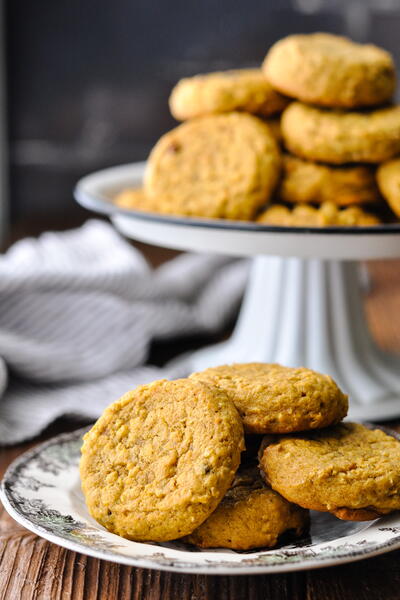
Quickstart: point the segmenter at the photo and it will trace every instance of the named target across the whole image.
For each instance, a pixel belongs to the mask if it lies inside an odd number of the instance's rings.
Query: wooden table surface
[[[72,552],[47,542],[26,530],[11,519],[0,505],[0,600],[40,599],[47,600],[84,600],[148,599],[153,600],[259,600],[351,600],[396,600],[400,598],[400,551],[348,565],[288,574],[263,576],[225,576],[185,575],[132,568],[102,561]],[[384,263],[371,263],[369,267],[372,276],[373,286],[365,304],[372,332],[383,348],[400,351],[400,262],[388,261]],[[9,463],[22,452],[39,441],[35,441],[8,448],[0,449],[0,478]],[[63,420],[54,425],[39,440],[46,439],[56,433],[76,427],[71,421]],[[393,426],[400,430],[400,418]]]

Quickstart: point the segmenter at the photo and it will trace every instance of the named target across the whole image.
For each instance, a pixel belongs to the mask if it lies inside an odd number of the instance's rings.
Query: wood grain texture
[[[400,596],[400,572],[398,568],[400,551],[364,561],[344,566],[311,571],[270,576],[244,576],[236,577],[218,576],[184,575],[131,568],[91,558],[62,549],[30,533],[12,520],[0,505],[0,600],[204,600],[398,600]],[[366,310],[373,335],[383,348],[400,350],[400,261],[373,262],[369,266],[372,282],[372,288],[366,301]],[[13,459],[39,440],[14,447],[0,449],[0,477]],[[76,428],[76,423],[64,420],[53,426],[41,439],[45,439],[59,432]],[[400,431],[400,420],[392,424]],[[157,263],[159,257],[155,255],[151,258]]]

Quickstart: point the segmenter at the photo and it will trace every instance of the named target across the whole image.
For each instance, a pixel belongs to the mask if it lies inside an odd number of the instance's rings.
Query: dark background
[[[168,110],[167,100],[171,88],[180,77],[211,70],[260,64],[270,44],[288,33],[323,30],[344,33],[382,45],[397,55],[400,50],[400,3],[396,0],[375,1],[305,0],[275,2],[264,0],[241,1],[181,0],[138,1],[120,0],[10,0],[5,3],[8,124],[10,172],[10,212],[13,225],[29,220],[31,230],[38,222],[38,229],[79,223],[90,215],[73,203],[72,192],[75,181],[82,175],[96,169],[121,163],[144,159],[159,136],[175,124]]]

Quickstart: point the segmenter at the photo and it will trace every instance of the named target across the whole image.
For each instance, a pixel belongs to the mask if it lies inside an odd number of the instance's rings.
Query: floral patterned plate
[[[135,543],[110,533],[89,516],[81,491],[78,468],[81,440],[86,429],[60,435],[22,455],[7,470],[1,485],[0,497],[5,507],[13,518],[28,529],[50,541],[77,552],[107,560],[140,567],[191,573],[226,574],[251,574],[281,572],[322,567],[350,562],[387,552],[400,547],[400,517],[398,513],[371,522],[357,523],[341,521],[326,513],[312,513],[310,534],[302,540],[270,550],[237,552],[221,549],[201,551],[179,541],[165,544]]]

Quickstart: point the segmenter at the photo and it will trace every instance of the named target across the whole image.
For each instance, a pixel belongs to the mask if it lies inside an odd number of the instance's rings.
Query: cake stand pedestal
[[[246,223],[167,217],[118,209],[110,201],[117,191],[125,187],[140,185],[144,164],[138,164],[112,168],[90,175],[79,182],[75,191],[76,199],[87,208],[109,214],[116,228],[126,235],[135,239],[171,248],[253,257],[248,283],[236,328],[228,341],[201,349],[185,357],[190,371],[233,362],[276,362],[289,366],[305,366],[331,375],[350,396],[350,418],[362,420],[383,420],[400,416],[400,356],[389,355],[378,348],[370,336],[365,318],[361,293],[358,259],[400,257],[400,226],[392,225],[370,228],[340,228],[318,229],[275,227]]]
[[[324,261],[315,259],[303,260],[295,258],[257,257],[253,261],[247,287],[236,328],[228,341],[193,353],[189,359],[193,371],[230,362],[275,362],[290,366],[306,366],[321,372],[330,374],[351,397],[351,417],[361,419],[382,419],[398,416],[400,412],[400,358],[395,358],[384,353],[375,345],[368,331],[360,292],[358,264],[354,262]]]

